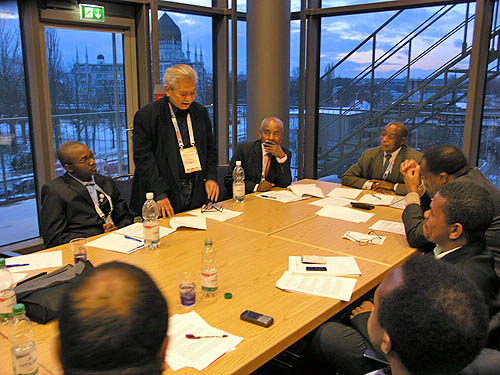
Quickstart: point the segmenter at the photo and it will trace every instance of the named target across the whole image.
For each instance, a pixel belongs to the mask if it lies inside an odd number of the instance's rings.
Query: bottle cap
[[[226,293],[224,293],[224,298],[227,299],[232,299],[232,293],[228,292]]]
[[[236,166],[241,166],[241,161],[237,160],[239,161],[236,161]]]
[[[14,315],[18,315],[23,314],[26,312],[25,307],[25,305],[21,303],[17,303],[19,304],[14,305],[13,310]]]
[[[154,194],[153,192],[149,192],[147,193],[146,194],[146,199],[149,200],[154,198]]]
[[[5,258],[0,258],[0,268],[4,268],[5,266]]]
[[[205,241],[205,246],[212,246],[213,244],[213,243],[212,239],[208,238],[206,238]]]

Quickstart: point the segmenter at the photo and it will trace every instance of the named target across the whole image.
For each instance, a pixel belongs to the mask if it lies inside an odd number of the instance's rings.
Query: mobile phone
[[[375,207],[374,205],[362,202],[358,202],[352,201],[349,203],[353,206],[352,207],[364,209],[369,210],[373,209]]]
[[[325,272],[327,271],[327,267],[323,266],[306,266],[306,271],[325,271]]]
[[[269,327],[274,323],[274,319],[272,317],[265,315],[249,310],[245,310],[242,314],[241,312],[240,318],[245,321],[259,325],[265,327]]]

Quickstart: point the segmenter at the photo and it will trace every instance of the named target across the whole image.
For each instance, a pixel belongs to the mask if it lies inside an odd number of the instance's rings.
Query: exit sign
[[[80,19],[82,20],[99,21],[104,22],[104,7],[102,6],[90,5],[85,4],[81,4],[79,5],[80,11]]]

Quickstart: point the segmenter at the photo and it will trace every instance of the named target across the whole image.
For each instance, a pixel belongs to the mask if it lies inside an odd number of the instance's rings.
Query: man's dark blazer
[[[181,187],[181,177],[184,171],[177,140],[170,115],[167,96],[145,106],[136,113],[134,118],[133,143],[135,170],[131,199],[131,209],[140,216],[147,192],[153,192],[156,198],[166,194],[175,212],[180,212],[182,208],[180,191]],[[207,110],[200,104],[193,102],[189,109],[197,151],[199,156],[202,171],[194,173],[193,195],[191,204],[193,208],[201,206],[208,201],[205,186],[205,180],[217,180],[217,152],[215,147],[211,125]]]
[[[261,180],[262,168],[262,152],[261,139],[251,142],[246,142],[239,145],[229,164],[229,169],[224,181],[227,191],[232,191],[232,173],[237,161],[240,160],[245,173],[245,194],[253,193],[255,186],[259,184]],[[278,163],[276,157],[272,156],[270,165],[266,181],[273,183],[278,187],[285,187],[289,186],[292,180],[290,167],[291,157],[291,152],[282,145],[282,150],[287,154],[287,159],[283,164]]]
[[[385,171],[383,168],[384,160],[384,151],[379,147],[375,147],[364,151],[359,160],[346,171],[341,177],[341,181],[343,185],[361,189],[365,182],[368,180],[376,179],[381,180]],[[396,193],[402,195],[407,194],[407,189],[404,183],[404,177],[400,171],[400,164],[405,160],[414,160],[419,164],[422,154],[406,145],[404,143],[396,158],[391,172],[386,180],[394,184],[398,183]]]
[[[41,197],[42,201],[41,218],[41,233],[47,248],[66,243],[75,238],[93,236],[104,232],[103,228],[104,220],[96,213],[93,201],[86,187],[66,173],[42,187]],[[96,174],[94,175],[95,183],[110,196],[113,203],[113,211],[111,216],[115,225],[119,228],[133,223],[133,218],[125,201],[121,196],[117,187],[111,178]]]
[[[474,183],[483,187],[490,193],[491,199],[493,205],[494,217],[485,234],[486,246],[491,252],[495,260],[495,268],[496,272],[500,277],[500,191],[480,172],[478,168],[471,168],[468,172],[461,176],[456,178],[455,181],[462,181]],[[423,226],[424,218],[423,213],[429,208],[429,204],[425,204],[421,201],[421,205],[415,204],[408,205],[404,210],[402,216],[402,220],[404,224],[407,240],[410,246],[421,249],[429,249],[435,247],[428,242],[423,233]]]

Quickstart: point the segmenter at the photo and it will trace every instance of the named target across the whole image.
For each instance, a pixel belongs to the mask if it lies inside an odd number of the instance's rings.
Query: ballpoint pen
[[[229,336],[227,334],[219,335],[213,335],[197,336],[193,334],[185,334],[185,337],[188,339],[193,339],[210,338],[225,338]]]
[[[11,265],[6,265],[7,268],[13,267],[28,266],[31,264],[9,264]]]
[[[383,199],[379,197],[374,194],[371,194],[372,196],[380,200],[381,200]]]
[[[124,238],[140,242],[142,243],[143,241],[140,239],[125,235],[124,234]]]
[[[265,198],[274,199],[278,199],[276,197],[265,195],[260,195],[261,197]]]

